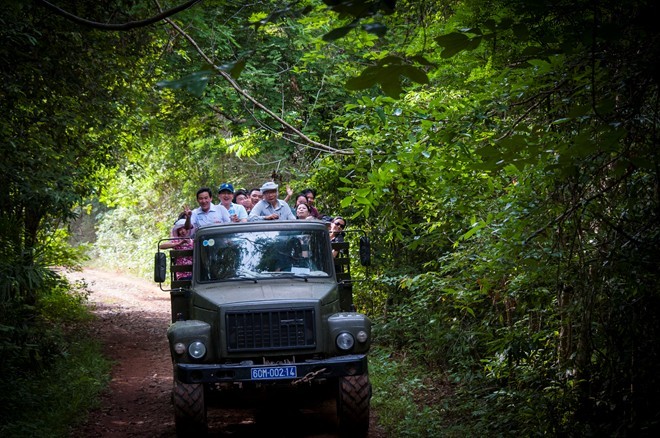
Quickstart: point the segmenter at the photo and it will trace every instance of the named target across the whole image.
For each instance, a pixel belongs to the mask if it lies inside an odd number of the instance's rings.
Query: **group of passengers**
[[[222,183],[218,190],[218,204],[213,204],[213,197],[211,189],[207,187],[200,188],[197,192],[196,196],[199,207],[192,210],[186,206],[179,219],[185,219],[185,229],[191,229],[193,236],[195,230],[208,225],[232,222],[240,222],[272,220],[316,219],[331,224],[335,220],[327,216],[322,216],[314,206],[316,192],[312,189],[304,189],[296,198],[294,207],[287,204],[294,192],[287,186],[287,196],[284,200],[278,199],[278,185],[270,181],[265,183],[259,188],[252,189],[249,193],[242,189],[235,192],[232,183]]]
[[[344,242],[343,231],[346,226],[346,220],[340,216],[332,217],[320,215],[317,209],[313,206],[316,194],[313,189],[305,189],[296,198],[294,207],[287,204],[293,195],[293,190],[287,186],[287,197],[283,200],[278,199],[278,185],[270,181],[265,183],[259,188],[254,188],[249,191],[242,189],[235,192],[232,183],[222,183],[218,189],[218,204],[214,204],[212,190],[207,187],[202,187],[197,191],[196,196],[198,207],[191,210],[186,204],[171,232],[172,240],[165,241],[158,246],[162,249],[187,250],[193,248],[192,239],[196,230],[206,226],[225,223],[270,220],[321,220],[328,225],[331,242]],[[191,272],[176,272],[176,280],[191,278]],[[192,264],[192,257],[181,257],[176,260],[176,264]]]

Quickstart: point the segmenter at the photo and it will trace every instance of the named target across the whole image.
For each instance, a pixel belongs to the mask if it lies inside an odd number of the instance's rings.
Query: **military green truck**
[[[368,436],[370,393],[367,356],[371,341],[371,322],[365,315],[356,312],[353,305],[348,243],[331,244],[326,225],[319,221],[256,221],[258,222],[215,225],[196,230],[193,250],[156,252],[154,280],[171,294],[172,323],[167,332],[174,371],[173,403],[177,436],[204,435],[207,431],[207,402],[214,393],[225,391],[244,391],[268,392],[284,386],[293,391],[332,391],[335,395],[340,436]],[[360,238],[359,258],[363,265],[369,265],[369,241],[363,234]],[[192,256],[193,264],[177,264],[177,259]],[[177,272],[186,272],[190,279],[177,279]],[[164,287],[169,266],[170,288]],[[338,258],[332,255],[332,247],[340,252]]]

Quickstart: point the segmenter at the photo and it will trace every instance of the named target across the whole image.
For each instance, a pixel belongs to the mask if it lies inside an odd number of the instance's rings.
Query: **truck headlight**
[[[355,342],[354,338],[350,333],[344,332],[338,335],[336,339],[336,343],[337,347],[341,350],[349,350],[353,347]]]
[[[189,345],[188,350],[190,356],[195,359],[199,359],[203,357],[206,353],[206,347],[203,343],[199,341],[194,341],[196,342],[193,342]]]
[[[367,333],[363,330],[362,330],[358,332],[356,336],[358,342],[363,343],[364,343],[367,341],[368,337]]]

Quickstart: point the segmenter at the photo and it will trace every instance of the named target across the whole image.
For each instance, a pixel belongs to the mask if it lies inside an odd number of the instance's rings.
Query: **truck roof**
[[[316,220],[264,220],[244,223],[232,223],[220,224],[202,227],[196,231],[195,238],[206,234],[229,233],[259,231],[290,230],[310,231],[315,230],[322,231],[327,230],[326,224],[322,221]]]

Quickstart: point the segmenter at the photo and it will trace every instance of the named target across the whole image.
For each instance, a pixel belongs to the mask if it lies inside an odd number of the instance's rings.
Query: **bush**
[[[102,357],[99,343],[85,335],[92,316],[85,305],[88,293],[82,283],[71,285],[61,276],[53,274],[40,289],[36,306],[29,306],[24,303],[4,303],[0,328],[0,354],[4,358],[0,363],[0,403],[3,407],[3,414],[0,423],[0,437],[37,436],[61,437],[68,436],[70,426],[85,418],[84,412],[95,406],[98,393],[107,385],[110,363]]]

